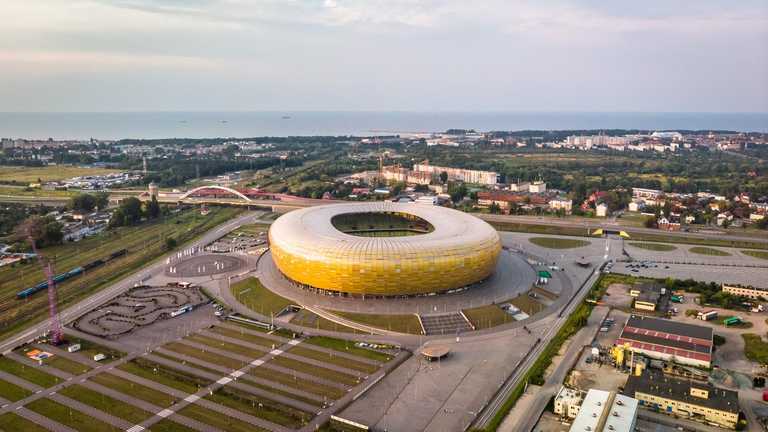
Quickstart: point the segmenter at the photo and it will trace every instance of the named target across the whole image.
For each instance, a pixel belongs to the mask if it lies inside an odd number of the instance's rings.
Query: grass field
[[[268,363],[308,374],[334,382],[338,382],[350,386],[358,385],[358,379],[353,376],[333,370],[318,366],[281,356],[279,356],[272,359]]]
[[[264,337],[260,337],[244,331],[238,331],[233,329],[217,326],[207,330],[208,331],[232,338],[239,339],[253,344],[257,344],[269,348],[274,344],[279,344],[279,342]],[[249,330],[254,327],[248,326]]]
[[[215,339],[200,335],[194,335],[186,338],[186,339],[208,346],[255,359],[264,356],[268,351],[268,349],[260,350],[255,349],[238,344],[236,344]],[[280,342],[272,342],[276,345],[280,345]]]
[[[293,302],[272,292],[263,286],[257,278],[249,278],[231,285],[231,292],[236,299],[250,309],[262,315],[269,317],[278,313]]]
[[[526,294],[524,294],[508,301],[517,307],[522,311],[529,315],[533,315],[543,310],[546,307]]]
[[[225,406],[280,425],[295,429],[299,429],[307,423],[312,418],[311,414],[305,412],[262,397],[250,394],[225,386],[223,386],[216,391],[211,395],[206,396],[207,399]]]
[[[750,250],[741,250],[742,253],[746,255],[765,260],[768,260],[768,251]]]
[[[47,429],[44,428],[31,421],[24,418],[12,412],[8,412],[0,415],[0,431],[7,432],[15,431],[32,432],[47,432]]]
[[[396,332],[412,334],[421,334],[422,329],[418,319],[415,314],[371,314],[335,311],[328,311],[334,314],[352,321],[369,326]]]
[[[378,370],[378,366],[353,360],[346,357],[342,357],[333,353],[324,352],[306,347],[299,346],[295,346],[288,351],[293,354],[339,366],[358,371],[370,374]]]
[[[6,186],[0,185],[0,201],[17,202],[29,203],[33,205],[37,204],[41,201],[49,200],[53,202],[60,202],[64,205],[73,196],[78,193],[74,191],[56,190],[48,190],[18,186]]]
[[[341,397],[346,393],[342,390],[334,387],[328,386],[308,380],[302,378],[298,378],[294,375],[289,374],[263,367],[257,367],[249,370],[247,374],[260,378],[278,383],[293,388],[305,391],[316,395],[325,397],[329,399],[337,399]]]
[[[702,255],[715,256],[730,256],[732,255],[728,252],[708,247],[696,246],[698,247],[693,247],[689,249],[689,252],[696,254]]]
[[[585,240],[571,239],[547,237],[532,237],[527,240],[532,243],[538,246],[551,249],[569,249],[583,247],[588,245],[591,243]]]
[[[670,251],[676,250],[678,248],[675,246],[661,243],[643,242],[628,242],[627,244],[634,247],[648,250],[665,252]]]
[[[363,333],[355,329],[345,326],[339,324],[319,316],[314,313],[304,309],[302,309],[291,319],[290,323],[301,326],[315,329],[349,333]]]
[[[85,387],[77,384],[63,388],[59,393],[70,398],[97,409],[123,419],[136,425],[151,416],[151,413]]]
[[[473,308],[463,310],[464,313],[477,330],[486,329],[510,322],[515,321],[513,317],[508,313],[502,310],[499,306],[494,304]]]
[[[202,216],[197,211],[189,210],[164,220],[132,227],[123,227],[94,236],[76,243],[68,243],[43,249],[42,253],[54,262],[55,270],[60,273],[107,256],[111,253],[124,248],[128,248],[128,254],[87,272],[83,275],[57,285],[59,310],[88,296],[165,254],[165,238],[172,236],[181,244],[190,240],[237,215],[243,210],[212,206],[210,215]],[[48,301],[44,291],[24,300],[15,299],[17,292],[43,281],[44,275],[36,261],[24,265],[0,267],[0,338],[10,335],[33,323],[48,319]]]
[[[101,353],[106,355],[105,359],[100,361],[101,364],[109,363],[115,360],[124,357],[125,353],[99,344],[90,340],[74,337],[70,335],[64,335],[67,342],[71,344],[80,344],[82,348],[76,353],[90,359],[92,359],[94,355]]]
[[[306,340],[305,343],[315,345],[342,352],[344,352],[373,360],[381,362],[386,362],[394,358],[391,355],[384,353],[364,348],[357,347],[353,341],[321,336],[315,336]]]
[[[174,404],[177,400],[175,397],[159,391],[125,379],[109,373],[101,373],[90,378],[91,381],[136,398],[161,407],[166,408]]]
[[[265,429],[253,425],[221,414],[220,412],[214,411],[193,403],[188,405],[177,412],[180,414],[198,421],[207,424],[223,431],[232,432],[270,432]]]
[[[64,180],[74,177],[89,175],[102,175],[112,173],[120,172],[119,170],[68,165],[50,165],[52,166],[38,167],[0,166],[0,182],[17,182],[23,184]]]
[[[180,424],[174,422],[166,418],[165,418],[151,425],[151,432],[185,432],[189,431],[189,428]]]
[[[746,333],[741,335],[745,343],[744,354],[750,360],[764,365],[768,365],[768,342],[764,342],[759,335],[751,333]]]
[[[76,430],[79,432],[119,432],[120,429],[76,410],[47,398],[38,399],[25,406],[27,408],[50,419]]]
[[[74,375],[79,375],[89,371],[91,368],[83,364],[58,355],[56,355],[44,361],[44,364],[71,374]]]
[[[247,363],[242,361],[210,352],[205,351],[182,343],[173,342],[163,346],[165,349],[194,358],[198,359],[205,362],[231,369],[240,369]]]
[[[183,372],[145,359],[137,358],[118,366],[119,369],[132,374],[187,393],[194,393],[198,391],[199,387],[206,386],[212,383],[212,381]]]
[[[26,389],[18,386],[10,382],[4,380],[0,380],[0,398],[2,398],[14,402],[25,398],[32,394],[33,392]]]
[[[61,379],[40,370],[36,367],[26,365],[4,357],[0,356],[0,370],[7,372],[27,381],[45,388],[50,387],[62,381]]]

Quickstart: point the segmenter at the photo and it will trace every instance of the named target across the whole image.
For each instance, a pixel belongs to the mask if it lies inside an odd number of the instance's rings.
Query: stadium
[[[501,247],[500,238],[496,230],[482,220],[462,212],[437,206],[386,202],[371,202],[327,205],[296,210],[282,216],[273,223],[269,231],[270,249],[275,264],[284,277],[303,287],[341,295],[364,296],[408,296],[442,293],[466,287],[484,280],[494,272]]]

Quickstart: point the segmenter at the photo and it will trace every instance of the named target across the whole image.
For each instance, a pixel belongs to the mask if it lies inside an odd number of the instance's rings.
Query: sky
[[[492,111],[768,112],[768,0],[610,0],[474,0],[1,0],[0,9],[0,112],[14,112],[324,110]]]

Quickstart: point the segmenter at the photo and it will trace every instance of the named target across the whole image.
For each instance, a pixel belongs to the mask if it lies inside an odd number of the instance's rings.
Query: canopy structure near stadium
[[[493,273],[501,247],[499,234],[487,223],[469,214],[437,206],[411,203],[372,202],[325,205],[293,211],[282,216],[272,224],[269,233],[271,253],[277,268],[289,279],[303,286],[326,291],[356,295],[402,296],[444,292],[468,286],[486,279]]]

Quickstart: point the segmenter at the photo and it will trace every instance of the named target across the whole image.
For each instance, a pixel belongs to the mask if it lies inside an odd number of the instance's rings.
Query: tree
[[[93,194],[95,203],[95,207],[100,210],[103,210],[107,208],[109,204],[109,192],[100,191]]]
[[[173,237],[167,237],[166,240],[166,248],[167,250],[171,250],[173,249],[177,246],[177,242],[175,238]]]
[[[86,193],[79,193],[71,198],[70,203],[70,207],[74,210],[84,212],[91,212],[96,205],[96,201],[94,196],[90,194]]]
[[[61,224],[53,219],[34,215],[28,218],[23,222],[17,226],[15,233],[16,242],[26,242],[30,236],[35,243],[36,247],[41,248],[52,245],[61,243],[64,236]]]
[[[133,197],[128,197],[122,201],[119,207],[113,212],[110,224],[111,227],[117,227],[125,225],[133,225],[139,222],[142,216],[142,205],[140,199]]]
[[[439,177],[442,184],[444,184],[447,182],[448,178],[448,174],[446,171],[442,171],[441,173],[440,171]]]
[[[647,228],[657,228],[657,225],[656,218],[652,217],[646,217],[643,222],[644,227]]]
[[[151,200],[147,205],[147,216],[149,219],[153,219],[157,218],[160,214],[160,207],[157,201],[156,197],[153,196]]]

